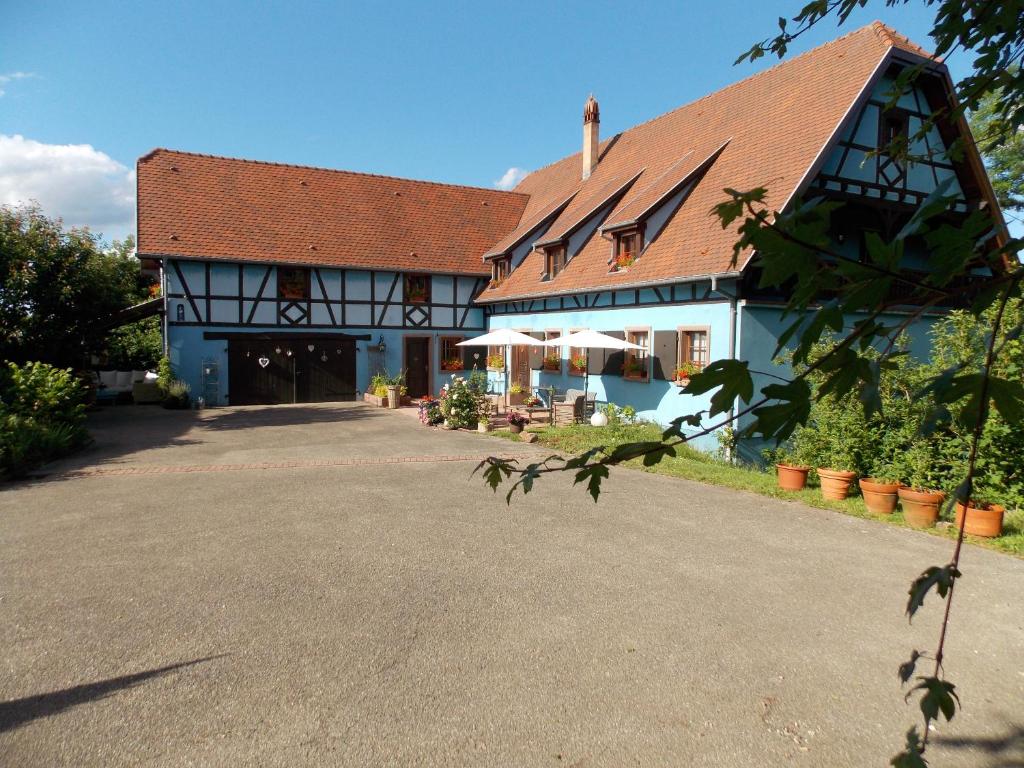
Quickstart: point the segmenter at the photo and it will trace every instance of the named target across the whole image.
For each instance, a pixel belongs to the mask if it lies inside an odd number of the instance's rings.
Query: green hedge
[[[61,369],[35,361],[20,366],[9,362],[0,368],[0,476],[17,477],[46,462],[59,457],[83,445],[89,439],[85,426],[85,387],[70,369]]]
[[[827,395],[813,405],[808,424],[795,432],[789,458],[808,466],[852,470],[863,476],[897,480],[919,488],[937,489],[951,494],[966,476],[971,437],[963,409],[971,406],[965,401],[939,408],[931,398],[919,394],[926,381],[953,365],[962,365],[965,371],[980,370],[992,318],[984,314],[979,320],[966,312],[953,312],[933,326],[931,359],[922,363],[905,355],[882,375],[880,392],[883,406],[881,413],[867,417],[855,394],[839,400]],[[974,497],[981,500],[999,503],[1010,509],[1024,507],[1024,423],[1008,423],[995,409],[991,409],[980,444]],[[1010,380],[1024,375],[1024,345],[1019,338],[1004,338],[993,374]],[[1008,308],[1003,327],[1016,328],[1024,317],[1020,301]],[[812,376],[812,384],[819,385],[821,380]]]

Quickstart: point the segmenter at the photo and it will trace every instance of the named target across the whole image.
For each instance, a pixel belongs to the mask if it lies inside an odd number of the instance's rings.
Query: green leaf
[[[595,464],[578,471],[575,476],[574,485],[587,480],[587,490],[597,503],[601,490],[601,482],[609,476],[609,471],[607,466],[603,464]]]
[[[788,438],[799,425],[805,423],[810,413],[811,401],[811,390],[806,381],[801,379],[784,384],[772,384],[762,388],[762,393],[768,398],[781,401],[770,405],[762,406],[753,410],[755,420],[743,433],[748,436],[759,434],[768,439],[775,439],[778,443]]]
[[[487,457],[478,464],[470,475],[473,476],[482,469],[485,482],[495,492],[500,484],[511,475],[513,460],[512,462],[494,457]]]
[[[935,588],[940,597],[945,598],[956,579],[960,577],[961,573],[954,565],[950,564],[945,566],[932,566],[925,570],[912,584],[908,593],[909,597],[906,613],[910,619],[922,606],[925,598],[931,589]]]
[[[639,442],[626,443],[616,447],[608,457],[608,463],[619,463],[643,456],[645,466],[650,466],[659,462],[667,455],[675,456],[675,449],[661,442],[651,441],[643,441]]]
[[[925,200],[915,211],[911,218],[904,226],[895,238],[897,240],[904,240],[920,231],[928,220],[946,211],[955,199],[955,195],[951,196],[947,194],[955,178],[953,175],[941,181]]]
[[[1012,424],[1024,421],[1024,382],[1018,380],[1014,381],[990,375],[989,384],[989,394],[997,410],[1006,421]]]
[[[715,388],[719,388],[711,398],[709,416],[713,417],[717,414],[726,412],[730,409],[737,398],[741,399],[744,403],[748,403],[753,395],[753,383],[747,362],[730,359],[713,361],[698,373],[692,376],[687,386],[682,390],[684,394],[696,395],[703,394]]]

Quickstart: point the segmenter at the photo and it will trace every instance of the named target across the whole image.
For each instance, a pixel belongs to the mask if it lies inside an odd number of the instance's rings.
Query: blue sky
[[[802,0],[618,4],[588,2],[495,4],[243,2],[116,3],[95,1],[10,3],[0,34],[0,203],[32,196],[70,224],[88,224],[112,238],[132,231],[133,181],[130,174],[137,157],[156,146],[241,157],[322,166],[491,187],[511,168],[532,170],[579,149],[582,104],[590,91],[601,101],[602,135],[611,135],[771,65],[775,60],[732,66],[739,53],[776,30],[776,17],[798,11]],[[798,42],[793,55],[879,17],[928,48],[931,17],[921,1],[891,9],[876,0],[839,30],[830,22]],[[954,77],[962,73],[963,62],[952,61]]]

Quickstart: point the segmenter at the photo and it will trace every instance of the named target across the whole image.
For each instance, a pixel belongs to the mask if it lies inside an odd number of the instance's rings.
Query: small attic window
[[[615,233],[613,237],[613,252],[611,272],[625,271],[634,264],[639,255],[639,247],[640,237],[637,228]]]
[[[420,304],[429,303],[430,299],[431,280],[429,275],[421,274],[406,274],[404,284],[404,303]]]
[[[549,280],[555,278],[565,268],[565,259],[566,251],[564,245],[558,245],[545,249],[545,274],[544,279]]]
[[[909,133],[909,114],[902,109],[894,108],[880,112],[878,146],[881,151],[895,143],[905,146]]]
[[[488,287],[494,289],[500,286],[508,276],[511,270],[511,258],[501,258],[493,261],[491,266],[492,276]]]

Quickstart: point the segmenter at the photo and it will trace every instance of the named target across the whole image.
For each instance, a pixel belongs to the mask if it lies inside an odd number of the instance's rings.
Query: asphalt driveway
[[[903,616],[906,589],[915,574],[950,557],[949,541],[789,503],[627,470],[615,471],[598,506],[566,479],[549,479],[509,508],[469,474],[475,457],[533,449],[484,436],[430,431],[408,416],[354,404],[210,410],[200,415],[134,408],[107,409],[94,420],[97,446],[50,470],[46,478],[0,490],[0,764],[5,766],[112,765],[862,766],[887,764],[917,710],[903,702],[895,671],[912,649],[934,647],[940,607],[933,597],[912,627]],[[946,665],[965,708],[936,734],[932,765],[1011,766],[1024,761],[1024,561],[970,547],[963,560]]]

